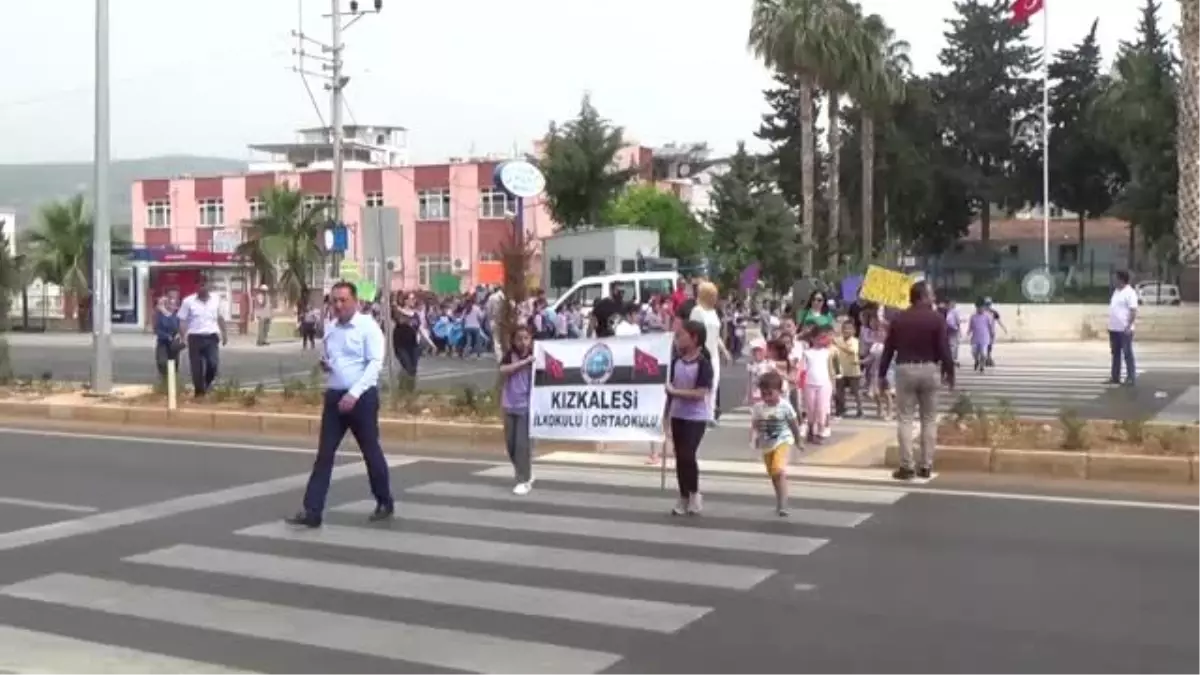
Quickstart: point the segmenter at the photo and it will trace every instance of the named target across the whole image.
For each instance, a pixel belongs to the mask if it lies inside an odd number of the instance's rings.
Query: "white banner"
[[[530,412],[530,436],[539,439],[594,441],[662,441],[664,437],[662,418],[666,401],[665,389],[671,357],[672,337],[671,333],[654,333],[640,336],[617,338],[537,341],[535,345],[535,360]]]

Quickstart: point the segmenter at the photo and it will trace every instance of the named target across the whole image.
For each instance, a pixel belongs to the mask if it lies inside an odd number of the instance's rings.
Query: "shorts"
[[[763,462],[768,474],[773,477],[785,473],[788,462],[789,451],[792,443],[788,441],[777,444],[774,448],[764,451],[762,455]]]
[[[851,390],[856,390],[860,388],[861,384],[861,377],[856,375],[857,376],[843,376],[841,380],[843,388]]]

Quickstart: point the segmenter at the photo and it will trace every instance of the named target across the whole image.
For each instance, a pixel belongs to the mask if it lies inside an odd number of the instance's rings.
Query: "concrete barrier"
[[[1006,304],[995,306],[1008,332],[1000,331],[998,338],[1000,342],[1071,342],[1108,339],[1108,305],[1076,304]],[[1144,306],[1139,309],[1136,334],[1138,342],[1200,342],[1200,305],[1178,306]]]

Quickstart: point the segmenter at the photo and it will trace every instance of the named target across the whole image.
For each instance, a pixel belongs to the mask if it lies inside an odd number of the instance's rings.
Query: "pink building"
[[[389,283],[393,290],[428,288],[434,274],[451,271],[460,277],[463,290],[480,283],[497,283],[499,276],[497,249],[511,234],[515,201],[493,186],[493,172],[498,161],[473,161],[434,165],[346,169],[344,220],[352,233],[347,259],[358,261],[365,278],[385,279],[388,260],[394,264]],[[135,247],[206,253],[230,253],[243,239],[243,224],[258,214],[261,204],[258,196],[271,185],[291,185],[317,201],[331,198],[332,178],[330,170],[294,170],[206,177],[140,180],[132,186],[132,235]],[[555,227],[542,200],[526,200],[523,214],[526,233],[534,241],[551,234]],[[361,220],[374,209],[393,214],[400,226],[391,236],[398,241],[380,241]],[[231,265],[216,279],[220,286],[224,277],[230,291],[248,286]],[[337,270],[314,271],[314,287],[337,277]],[[538,260],[530,269],[542,269]],[[207,256],[205,265],[215,265]]]

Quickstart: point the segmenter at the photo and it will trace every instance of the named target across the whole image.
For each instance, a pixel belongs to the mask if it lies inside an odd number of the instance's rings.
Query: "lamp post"
[[[91,387],[94,394],[108,394],[112,391],[111,262],[111,229],[109,195],[110,133],[109,106],[109,0],[96,0],[95,35],[95,81],[93,202],[94,206],[92,272],[92,296],[91,300],[93,357]]]

